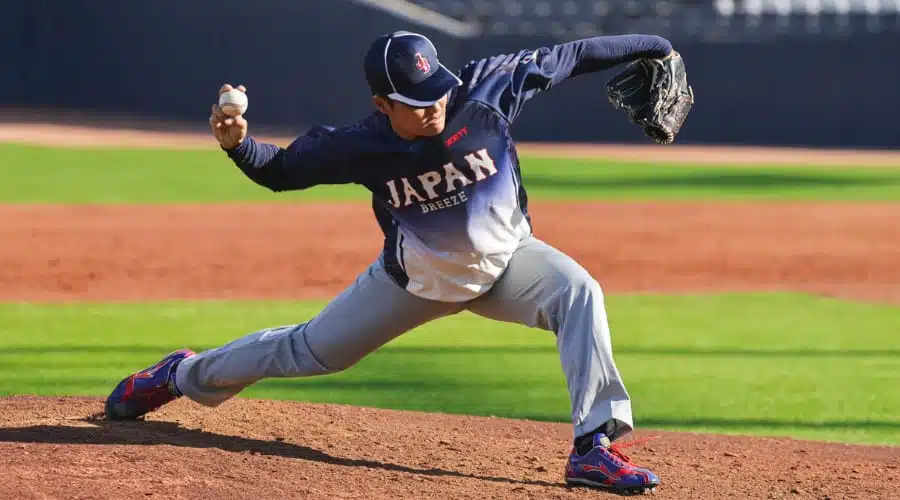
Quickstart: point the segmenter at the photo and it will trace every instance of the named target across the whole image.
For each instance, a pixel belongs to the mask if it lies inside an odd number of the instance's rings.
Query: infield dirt
[[[563,486],[562,477],[571,430],[569,425],[494,418],[417,413],[343,406],[238,399],[213,410],[179,400],[142,422],[116,423],[92,420],[89,416],[103,405],[96,399],[15,397],[0,401],[0,464],[5,472],[0,484],[2,498],[186,498],[209,499],[244,498],[399,498],[544,499],[611,498],[610,494]],[[641,433],[635,437],[660,437],[634,447],[633,459],[654,469],[664,481],[654,497],[686,499],[764,498],[897,499],[894,486],[900,478],[900,459],[896,448],[815,443],[791,440],[679,433]]]
[[[383,240],[366,203],[283,204],[237,203],[219,205],[112,206],[0,205],[0,259],[0,300],[79,301],[240,298],[329,298],[348,286],[377,256]],[[531,210],[536,236],[572,255],[596,277],[608,293],[770,290],[801,290],[858,299],[900,302],[900,233],[895,226],[900,217],[900,204],[620,203],[534,203]]]
[[[589,490],[566,488],[560,480],[570,440],[570,425],[310,404],[237,399],[211,410],[182,400],[140,423],[110,423],[90,417],[103,407],[96,398],[39,398],[24,396],[0,399],[0,498],[249,498],[577,498],[606,496]],[[366,204],[269,204],[142,206],[0,206],[0,300],[56,302],[215,298],[329,298],[351,283],[380,250],[380,234]],[[580,203],[533,203],[532,214],[537,236],[574,256],[610,293],[769,290],[800,290],[855,299],[900,303],[900,205],[856,203]],[[695,499],[744,498],[900,498],[894,486],[900,479],[900,448],[829,444],[777,439],[652,432],[660,438],[629,450],[637,462],[652,467],[664,481],[656,497]]]

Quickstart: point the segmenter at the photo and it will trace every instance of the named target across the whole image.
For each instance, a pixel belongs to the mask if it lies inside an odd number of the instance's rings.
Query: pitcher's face
[[[427,107],[413,107],[397,101],[389,101],[379,96],[373,97],[373,102],[378,110],[387,115],[395,132],[404,139],[413,139],[417,137],[428,137],[442,134],[446,124],[446,107],[449,97],[449,93],[432,105]]]

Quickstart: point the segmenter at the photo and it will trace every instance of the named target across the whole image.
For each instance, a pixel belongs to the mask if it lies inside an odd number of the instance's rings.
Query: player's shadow
[[[520,480],[501,477],[485,476],[438,468],[419,468],[377,460],[347,458],[337,457],[313,448],[282,441],[269,441],[214,433],[181,427],[178,423],[158,421],[114,422],[89,417],[81,420],[94,425],[38,425],[23,427],[0,428],[0,442],[96,445],[167,445],[203,449],[212,448],[230,452],[248,453],[304,460],[348,467],[360,467],[427,476],[448,476],[515,484],[565,488],[565,484],[534,480]]]

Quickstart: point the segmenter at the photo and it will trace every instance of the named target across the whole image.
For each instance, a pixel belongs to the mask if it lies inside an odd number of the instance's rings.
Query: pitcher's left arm
[[[672,44],[664,38],[654,35],[630,34],[624,35],[591,37],[553,46],[520,51],[514,54],[499,55],[471,62],[458,72],[470,97],[490,106],[511,121],[515,120],[528,100],[570,78],[581,75],[609,69],[618,65],[642,59],[657,59],[666,57],[673,52]]]

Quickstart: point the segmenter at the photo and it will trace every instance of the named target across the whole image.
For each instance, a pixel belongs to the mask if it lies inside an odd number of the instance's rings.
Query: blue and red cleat
[[[110,420],[135,420],[150,412],[179,397],[174,386],[173,372],[178,363],[187,358],[196,355],[192,350],[182,349],[168,355],[159,362],[150,367],[126,377],[115,388],[106,401],[105,406],[106,418]]]
[[[572,449],[566,466],[565,477],[566,484],[587,486],[627,495],[653,492],[660,482],[659,478],[650,470],[633,464],[627,456],[620,449],[637,443],[631,443],[625,446],[612,444],[605,434],[599,433],[593,436],[593,448],[584,455],[579,455],[576,450]]]

